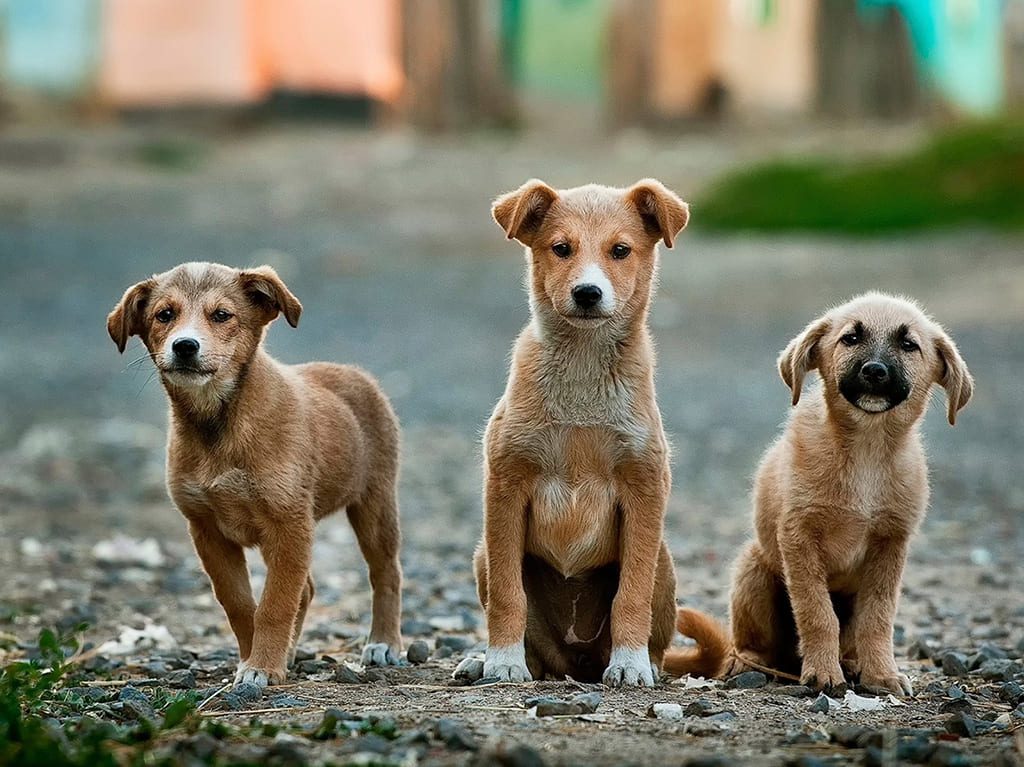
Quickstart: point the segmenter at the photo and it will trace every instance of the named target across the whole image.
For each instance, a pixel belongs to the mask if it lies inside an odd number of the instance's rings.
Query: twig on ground
[[[799,676],[793,675],[755,662],[741,655],[734,650],[731,656],[754,669],[773,676],[786,679],[797,682],[801,681]]]
[[[196,711],[200,712],[213,700],[232,686],[233,682],[228,682],[211,694],[197,706]]]

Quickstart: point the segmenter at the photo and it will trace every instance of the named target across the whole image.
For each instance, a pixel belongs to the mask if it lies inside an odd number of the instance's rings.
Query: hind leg
[[[347,513],[367,565],[372,592],[372,613],[369,640],[362,653],[362,662],[367,665],[386,665],[397,664],[401,650],[401,589],[402,575],[399,557],[401,538],[399,529],[397,501],[394,486],[370,492],[360,503],[349,507]]]
[[[295,661],[296,651],[303,627],[308,607],[312,600],[315,594],[315,588],[311,574],[307,578],[306,586],[302,596],[293,631],[293,635],[288,657],[288,667],[292,666]]]
[[[658,558],[655,585],[652,602],[652,618],[651,635],[648,646],[651,663],[655,671],[655,679],[660,672],[665,652],[674,635],[676,614],[676,577],[672,560],[666,545],[663,541]]]
[[[777,662],[777,651],[780,640],[777,590],[779,586],[778,577],[765,565],[759,543],[751,542],[740,554],[734,567],[730,609],[731,631],[736,653],[758,664],[773,668]],[[726,666],[726,677],[744,671],[748,667],[735,656]]]

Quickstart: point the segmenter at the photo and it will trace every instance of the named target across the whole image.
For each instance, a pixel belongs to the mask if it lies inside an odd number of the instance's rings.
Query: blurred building
[[[258,103],[279,92],[360,98],[424,128],[441,129],[518,121],[533,102],[598,105],[615,124],[655,125],[724,115],[809,114],[901,117],[939,108],[953,114],[988,115],[1020,100],[1024,87],[1024,0],[372,0],[1,0],[3,93],[8,101],[25,95],[86,100],[120,109]]]

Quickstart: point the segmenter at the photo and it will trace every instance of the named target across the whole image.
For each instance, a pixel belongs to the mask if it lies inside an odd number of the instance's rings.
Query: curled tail
[[[677,677],[689,674],[708,678],[720,676],[724,671],[732,649],[731,640],[727,631],[715,618],[695,610],[680,607],[677,612],[677,628],[680,633],[696,640],[697,647],[668,649],[664,658],[663,667],[667,673]]]

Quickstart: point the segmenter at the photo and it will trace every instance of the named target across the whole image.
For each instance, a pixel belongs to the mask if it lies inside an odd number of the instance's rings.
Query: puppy
[[[699,649],[676,657],[675,673],[707,672],[731,675],[749,664],[800,674],[801,683],[831,689],[846,683],[841,661],[867,686],[910,695],[911,681],[896,668],[893,652],[893,625],[909,541],[925,514],[929,494],[926,461],[918,428],[935,382],[946,390],[950,425],[972,396],[973,380],[952,339],[912,301],[871,292],[825,313],[788,344],[778,360],[779,370],[796,406],[780,439],[765,453],[755,480],[754,509],[756,537],[740,555],[735,565],[731,596],[731,640],[706,616],[687,610],[679,611],[679,630],[698,639]],[[801,397],[803,379],[810,370],[818,370],[822,384],[807,397]]]
[[[663,519],[670,488],[669,451],[655,397],[653,348],[646,321],[657,269],[659,240],[669,247],[688,221],[688,206],[656,180],[644,180],[625,190],[593,185],[558,191],[535,179],[495,201],[492,214],[509,239],[517,239],[526,249],[531,320],[515,344],[507,386],[490,419],[484,439],[484,535],[474,557],[478,594],[486,613],[489,637],[482,674],[512,683],[553,676],[618,685],[653,685],[672,635],[675,610],[675,574],[663,537]],[[471,673],[464,661],[455,675]]]
[[[156,367],[171,404],[167,463],[169,495],[187,520],[193,543],[236,637],[241,658],[235,683],[274,684],[284,681],[315,588],[310,573],[315,524],[344,506],[368,566],[373,595],[372,628],[361,658],[365,664],[396,664],[400,648],[401,580],[396,482],[398,466],[398,423],[388,401],[373,379],[355,367],[319,362],[294,366],[279,364],[261,346],[267,326],[281,313],[294,328],[303,308],[270,266],[241,271],[215,264],[189,262],[130,287],[107,319],[108,333],[122,353],[130,336],[140,337]],[[267,580],[258,606],[253,598],[243,548],[258,546],[267,566]]]

